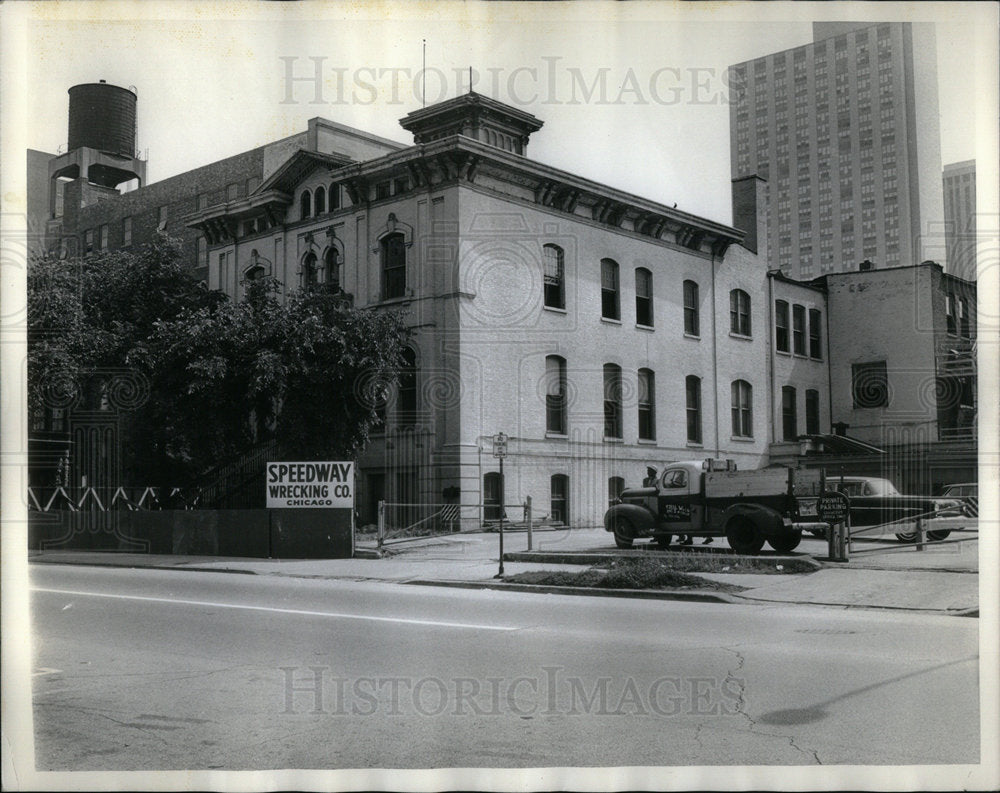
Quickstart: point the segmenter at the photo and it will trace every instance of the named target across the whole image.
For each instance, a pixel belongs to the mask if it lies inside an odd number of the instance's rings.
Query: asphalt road
[[[807,606],[735,605],[534,594],[230,574],[37,565],[30,571],[34,646],[33,707],[37,770],[369,768],[975,763],[979,756],[977,620],[899,612],[853,611]]]

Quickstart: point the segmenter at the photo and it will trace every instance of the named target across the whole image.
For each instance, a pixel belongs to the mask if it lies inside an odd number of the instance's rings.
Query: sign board
[[[841,523],[845,522],[849,514],[849,500],[844,494],[837,492],[826,492],[817,500],[817,509],[818,515],[821,521],[832,524]]]
[[[305,462],[268,462],[266,468],[267,508],[327,508],[354,509],[354,462],[325,462],[309,461]]]
[[[505,458],[507,455],[507,441],[508,437],[503,433],[499,433],[493,436],[493,457],[500,458]]]

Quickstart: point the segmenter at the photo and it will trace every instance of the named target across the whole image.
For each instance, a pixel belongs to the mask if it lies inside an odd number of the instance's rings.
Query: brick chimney
[[[732,206],[733,226],[745,233],[744,247],[753,252],[766,261],[767,257],[767,182],[756,174],[732,180]]]

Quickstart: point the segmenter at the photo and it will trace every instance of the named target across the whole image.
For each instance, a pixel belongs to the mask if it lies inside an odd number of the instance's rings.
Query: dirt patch
[[[527,572],[505,577],[506,581],[525,584],[615,589],[704,589],[727,592],[744,591],[744,587],[713,581],[679,571],[657,559],[616,560],[609,564],[594,566],[580,572],[558,571],[541,571]]]

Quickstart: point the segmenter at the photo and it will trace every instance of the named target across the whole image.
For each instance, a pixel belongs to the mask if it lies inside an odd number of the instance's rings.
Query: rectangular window
[[[636,291],[636,324],[649,327],[653,326],[652,274],[648,269],[640,268],[635,271]]]
[[[946,317],[946,330],[948,334],[957,334],[956,302],[954,297],[951,293],[947,293],[945,297]]]
[[[407,191],[408,187],[408,180],[405,178],[398,178],[393,181],[393,192],[396,196]]]
[[[969,301],[965,298],[959,298],[958,305],[959,310],[960,328],[961,336],[965,338],[971,338],[972,326]]]
[[[232,183],[227,185],[226,200],[231,201],[235,200],[238,196],[238,184]]]
[[[752,386],[744,380],[737,380],[732,383],[731,389],[732,433],[734,437],[741,437],[748,438],[752,437]]]
[[[821,318],[821,312],[817,309],[810,309],[808,313],[809,319],[809,354],[811,358],[818,359],[822,359],[822,341]]]
[[[391,194],[391,187],[389,181],[385,181],[376,184],[376,200],[380,200],[389,198]]]
[[[99,227],[100,239],[99,244],[102,251],[107,250],[109,241],[108,224],[103,224]]]
[[[782,414],[783,440],[787,442],[797,440],[797,434],[796,391],[795,387],[784,386],[781,391],[782,397]]]
[[[686,407],[687,429],[687,443],[702,444],[701,397],[701,382],[699,377],[689,375],[686,379]]]
[[[793,350],[796,355],[806,355],[806,348],[805,309],[802,305],[796,304],[793,307]]]
[[[130,216],[124,218],[122,222],[123,238],[123,246],[127,246],[132,244],[132,217]]]
[[[655,377],[654,372],[648,369],[639,369],[638,374],[638,420],[639,438],[643,440],[654,440],[656,436],[655,427]]]
[[[544,306],[552,308],[565,309],[564,285],[564,262],[562,249],[554,245],[545,245],[543,249],[544,285]]]
[[[611,259],[602,259],[601,264],[601,279],[602,313],[603,318],[619,320],[620,316],[619,271],[619,265]]]
[[[689,335],[696,336],[700,335],[698,288],[698,284],[687,279],[683,284],[684,316],[684,332]]]
[[[820,430],[819,405],[819,391],[814,389],[807,389],[805,396],[806,426],[806,433],[812,435],[819,434]]]
[[[776,349],[785,352],[790,352],[789,341],[789,305],[786,301],[778,300],[775,304],[775,311]]]
[[[197,267],[208,267],[207,250],[207,240],[202,234],[198,238],[198,254]]]
[[[568,509],[569,499],[569,481],[568,476],[561,474],[556,474],[551,477],[550,482],[550,514],[553,521],[559,523],[568,524],[570,518]]]
[[[406,257],[405,242],[402,234],[396,234],[388,235],[382,242],[383,300],[404,297],[406,293]]]
[[[91,253],[94,248],[94,229],[89,230],[85,231],[84,238],[84,253]]]
[[[604,438],[618,439],[622,438],[622,379],[620,366],[612,364],[605,364],[603,368],[604,394]]]
[[[888,393],[887,370],[885,361],[852,364],[852,391],[853,405],[855,409],[867,409],[888,406]]]
[[[546,372],[546,432],[565,435],[567,430],[566,403],[566,360],[558,356],[547,356],[545,360]]]

